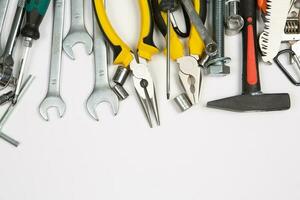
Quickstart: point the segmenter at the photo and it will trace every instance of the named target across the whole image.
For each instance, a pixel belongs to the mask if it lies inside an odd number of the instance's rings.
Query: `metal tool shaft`
[[[1,43],[1,42],[3,27],[4,24],[7,11],[9,2],[9,0],[1,0],[0,3],[0,54],[2,54],[3,50]]]
[[[2,130],[5,124],[13,112],[16,107],[17,104],[11,104],[7,109],[5,112],[2,116],[0,120],[0,130]],[[28,89],[29,87],[32,83],[34,79],[34,77],[30,75],[24,84],[21,90],[20,89],[19,99],[20,101]],[[16,147],[19,145],[19,142],[15,140],[7,135],[0,131],[0,138],[1,138],[11,144]]]
[[[167,66],[167,70],[166,72],[167,78],[166,76],[167,84],[167,98],[169,101],[170,97],[170,91],[171,93],[170,86],[170,72],[171,74],[170,69],[170,60],[171,58],[170,53],[171,55],[170,50],[171,50],[170,43],[171,43],[170,38],[170,28],[171,24],[170,15],[170,10],[168,10],[167,13],[167,64],[166,62]]]
[[[14,18],[12,24],[8,38],[1,60],[5,66],[13,66],[14,62],[12,56],[16,41],[17,36],[20,30],[20,27],[23,20],[24,12],[25,0],[19,0],[18,3]]]
[[[53,24],[52,46],[51,50],[50,67],[50,73],[48,85],[48,94],[59,96],[60,94],[60,81],[62,53],[63,30],[64,24],[64,0],[55,0],[55,12]]]
[[[178,0],[162,0],[160,3],[160,10],[167,13],[167,34],[166,38],[167,42],[167,50],[166,69],[166,89],[167,97],[168,101],[170,98],[170,94],[171,90],[170,85],[171,80],[170,76],[171,70],[170,64],[171,56],[171,46],[170,31],[172,24],[171,13],[175,11],[178,7]]]
[[[30,49],[31,49],[32,43],[33,42],[31,38],[25,38],[24,44],[25,48],[25,53],[24,51],[23,59],[21,61],[21,66],[19,70],[19,74],[16,85],[15,92],[15,96],[13,100],[13,104],[15,104],[17,101],[19,96],[22,83],[24,75],[24,72],[28,57]]]
[[[10,31],[5,47],[3,54],[1,55],[0,62],[1,69],[0,80],[0,85],[3,89],[4,88],[10,84],[14,85],[16,81],[13,76],[13,68],[14,64],[13,53],[17,39],[18,35],[20,31],[20,27],[22,23],[25,11],[24,12],[25,0],[19,0],[18,3],[14,17]]]

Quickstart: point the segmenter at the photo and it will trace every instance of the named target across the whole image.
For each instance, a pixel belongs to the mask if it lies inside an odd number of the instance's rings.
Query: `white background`
[[[119,113],[115,118],[107,104],[98,108],[101,122],[96,122],[91,119],[85,109],[85,102],[93,87],[93,56],[87,56],[83,47],[79,45],[75,47],[76,61],[72,61],[64,55],[63,60],[61,94],[67,105],[67,111],[62,119],[57,119],[55,111],[51,111],[51,122],[45,122],[38,113],[38,107],[46,92],[48,79],[52,17],[52,3],[41,27],[41,39],[34,44],[29,58],[28,72],[37,76],[34,82],[2,131],[22,142],[19,147],[15,148],[0,140],[0,200],[80,200],[84,199],[127,200],[197,200],[201,199],[210,200],[300,200],[300,142],[299,127],[300,93],[297,87],[290,84],[275,65],[270,66],[261,64],[261,79],[263,92],[287,92],[291,94],[292,107],[289,111],[265,113],[234,113],[205,108],[206,101],[239,94],[241,90],[241,35],[226,39],[226,54],[232,58],[230,75],[222,78],[204,78],[201,94],[201,103],[184,113],[179,113],[174,104],[165,98],[165,58],[162,54],[155,56],[149,64],[156,86],[161,118],[161,126],[150,129],[129,80],[125,86],[131,94],[129,98],[121,103]],[[139,13],[137,0],[109,0],[107,9],[111,20],[120,35],[134,48],[139,36]],[[172,65],[172,97],[179,94],[175,63]],[[7,35],[15,9],[16,0],[10,4],[4,37]],[[65,35],[69,27],[69,1],[67,1],[66,14]],[[157,34],[156,41],[159,47],[164,47],[163,38]],[[88,28],[91,33],[91,16],[87,15]],[[89,4],[86,9],[91,9]]]

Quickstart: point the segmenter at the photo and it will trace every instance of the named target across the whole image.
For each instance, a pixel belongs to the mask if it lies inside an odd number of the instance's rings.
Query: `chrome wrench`
[[[99,27],[97,20],[95,15],[93,18],[94,26],[93,24],[94,30],[94,43],[95,77],[95,85],[93,91],[89,97],[86,103],[86,107],[89,113],[95,120],[100,121],[96,112],[96,106],[100,104],[105,102],[110,104],[115,115],[118,113],[119,105],[119,100],[117,95],[113,91],[110,86],[109,82],[108,71],[108,61],[107,57],[108,50],[106,42],[103,34]]]
[[[50,72],[48,90],[46,96],[40,105],[39,109],[42,117],[47,121],[49,120],[48,111],[51,107],[57,108],[58,113],[60,118],[64,115],[66,108],[65,102],[63,100],[60,95],[60,81],[61,69],[62,47],[63,34],[64,20],[64,16],[65,0],[54,0],[54,13],[53,26],[52,47],[51,51]]]
[[[0,74],[0,87],[6,87],[9,83],[13,83],[12,76],[13,70],[12,68],[14,64],[13,55],[13,53],[16,42],[23,19],[25,11],[24,12],[25,0],[19,0],[11,28],[6,45],[3,53],[0,58],[0,65],[1,69]]]
[[[205,50],[207,55],[212,56],[216,55],[217,53],[217,46],[216,42],[212,39],[202,21],[197,13],[191,0],[181,0],[186,10],[191,22],[193,23],[197,31],[203,40],[206,46]]]
[[[2,35],[3,27],[4,24],[7,11],[9,2],[9,0],[0,0],[0,55],[1,55],[3,51],[1,39],[2,39]]]
[[[74,45],[80,43],[84,44],[86,50],[89,55],[92,53],[93,49],[93,40],[92,38],[87,31],[84,20],[84,0],[72,0],[71,3],[71,24],[69,32],[65,38],[63,42],[63,48],[66,54],[73,60],[75,60],[74,53],[72,49]]]

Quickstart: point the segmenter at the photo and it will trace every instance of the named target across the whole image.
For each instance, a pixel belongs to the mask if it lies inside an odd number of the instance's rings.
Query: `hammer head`
[[[222,99],[213,101],[207,103],[207,107],[215,108],[220,109],[239,112],[254,111],[275,111],[286,110],[290,108],[290,99],[289,94],[284,93],[274,94],[265,94],[259,93],[261,94],[246,94]]]

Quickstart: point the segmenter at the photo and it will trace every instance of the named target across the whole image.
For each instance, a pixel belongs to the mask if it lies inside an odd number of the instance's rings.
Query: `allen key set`
[[[53,6],[53,18],[52,43],[50,52],[49,75],[48,89],[43,100],[40,104],[39,111],[43,119],[49,120],[48,112],[49,108],[56,108],[60,118],[64,116],[66,109],[66,105],[60,94],[62,58],[65,52],[68,58],[75,60],[79,55],[74,54],[73,47],[80,42],[85,47],[87,55],[93,54],[94,58],[95,78],[94,88],[86,102],[86,108],[92,119],[99,121],[99,117],[96,111],[97,106],[103,103],[108,103],[111,107],[114,115],[118,114],[120,103],[130,96],[123,84],[130,78],[136,93],[137,97],[150,127],[161,124],[159,106],[160,96],[166,96],[168,100],[172,98],[180,110],[183,112],[198,104],[203,78],[212,76],[221,78],[231,73],[230,57],[225,52],[225,36],[231,37],[235,35],[242,34],[241,42],[243,51],[240,55],[243,61],[242,70],[242,91],[240,95],[207,102],[207,107],[239,112],[250,111],[275,111],[288,110],[291,104],[289,94],[285,93],[266,94],[261,91],[259,67],[260,61],[270,64],[275,63],[293,85],[300,86],[300,80],[299,73],[294,73],[287,69],[295,67],[300,73],[300,0],[294,0],[178,0],[134,0],[140,7],[141,24],[139,38],[136,46],[129,46],[116,31],[107,14],[106,4],[105,0],[91,0],[92,8],[93,34],[89,33],[86,27],[84,0],[68,0],[71,6],[70,13],[71,25],[67,35],[63,38],[63,33],[65,21],[65,0],[13,0],[0,0],[0,40],[6,42],[4,46],[0,45],[0,88],[3,92],[0,97],[0,105],[10,104],[0,120],[0,137],[14,146],[18,146],[19,142],[2,132],[4,124],[31,84],[34,77],[25,73],[28,63],[28,57],[38,52],[32,52],[31,48],[40,37],[39,28],[50,5]],[[166,52],[166,63],[162,63],[166,68],[166,94],[162,95],[157,93],[153,75],[149,69],[149,61],[159,52]],[[163,35],[166,41],[166,49],[160,51],[153,36],[155,31]],[[12,16],[12,23],[7,40],[3,38],[3,23]],[[18,38],[23,38],[22,58],[16,58],[15,53],[15,45]],[[178,79],[181,84],[177,86],[181,92],[176,94],[171,89],[172,78]],[[110,65],[117,66],[114,76],[110,78],[107,70]],[[176,64],[178,73],[176,77],[171,76],[171,62]],[[17,4],[15,13],[7,13],[9,4]],[[258,33],[257,22],[263,20],[264,26],[262,31]],[[113,63],[109,63],[110,49],[114,52]],[[177,22],[179,16],[185,27],[180,27]],[[209,13],[213,18],[208,21]]]

